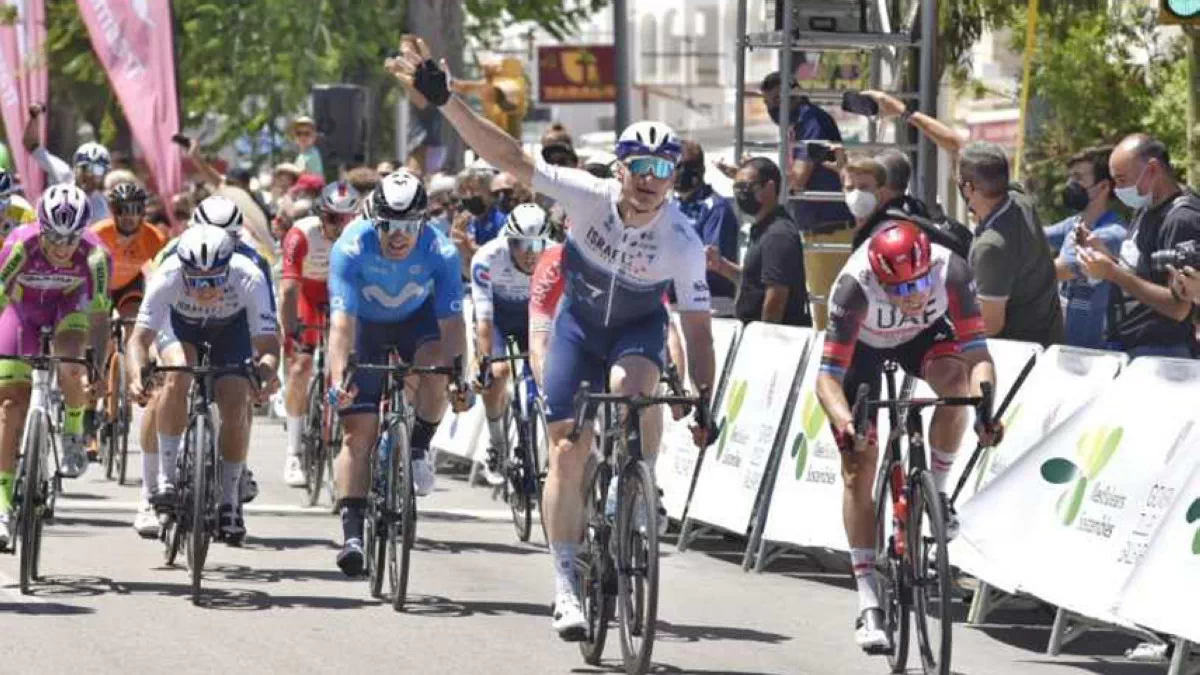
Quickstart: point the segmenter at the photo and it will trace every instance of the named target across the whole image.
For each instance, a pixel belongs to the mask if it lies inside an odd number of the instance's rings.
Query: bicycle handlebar
[[[568,437],[572,443],[577,442],[585,426],[594,419],[597,406],[601,403],[610,403],[626,406],[635,410],[661,404],[692,406],[696,408],[695,417],[698,424],[703,428],[708,428],[710,416],[707,410],[707,387],[697,396],[654,396],[601,393],[592,393],[590,382],[584,381],[575,395],[574,404],[575,415],[573,425]]]
[[[354,372],[359,370],[390,373],[402,378],[412,375],[421,375],[425,374],[455,376],[459,375],[462,371],[461,356],[456,357],[454,366],[417,366],[401,362],[394,364],[380,364],[358,363],[357,354],[352,351],[348,356],[345,370],[343,376],[343,391],[347,388]]]
[[[860,384],[851,410],[855,434],[855,440],[860,443],[865,441],[867,428],[871,414],[883,409],[897,411],[901,409],[916,410],[929,407],[954,406],[976,407],[977,419],[986,420],[988,425],[994,423],[993,415],[994,387],[989,381],[980,383],[981,396],[895,399],[870,399],[870,388],[868,384]]]
[[[253,359],[246,359],[238,365],[210,366],[164,366],[151,362],[144,365],[141,371],[143,385],[148,390],[154,374],[175,372],[188,374],[195,378],[218,377],[223,375],[238,374],[247,376],[256,390],[261,389],[263,382],[259,376]]]

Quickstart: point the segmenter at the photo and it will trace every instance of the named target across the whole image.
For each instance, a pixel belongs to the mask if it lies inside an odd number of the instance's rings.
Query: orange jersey
[[[96,234],[113,257],[113,273],[110,285],[111,289],[121,289],[136,279],[147,262],[152,260],[167,243],[167,238],[156,228],[144,222],[134,235],[128,237],[120,235],[113,218],[106,218],[91,226],[91,230]]]

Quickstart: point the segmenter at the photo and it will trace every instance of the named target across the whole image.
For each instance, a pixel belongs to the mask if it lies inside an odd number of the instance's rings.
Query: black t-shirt
[[[750,241],[743,264],[742,281],[736,301],[736,317],[745,322],[761,320],[767,285],[787,286],[789,292],[782,323],[786,325],[811,326],[813,322],[809,313],[802,242],[798,227],[783,208],[778,208],[763,220],[755,223],[750,231]]]
[[[1151,264],[1151,253],[1172,248],[1182,242],[1200,240],[1200,196],[1189,191],[1167,200],[1155,207],[1146,208],[1136,213],[1129,227],[1130,235],[1119,255],[1125,264],[1133,268],[1137,276],[1158,285],[1167,286],[1168,272],[1154,270]],[[1166,346],[1191,343],[1195,342],[1189,321],[1176,321],[1159,313],[1149,306],[1116,289],[1111,293],[1109,326],[1113,326],[1112,337],[1126,349],[1144,346]]]

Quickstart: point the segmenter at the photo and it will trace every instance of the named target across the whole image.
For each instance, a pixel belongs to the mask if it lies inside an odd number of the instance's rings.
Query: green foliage
[[[609,4],[609,0],[589,0],[579,3],[580,7],[569,7],[561,0],[465,0],[464,7],[468,19],[466,29],[467,35],[482,45],[490,44],[504,27],[521,22],[533,22],[556,38],[561,39],[569,35],[580,23]]]

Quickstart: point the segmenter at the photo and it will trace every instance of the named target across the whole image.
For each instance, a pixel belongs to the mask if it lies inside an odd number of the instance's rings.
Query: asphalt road
[[[369,597],[365,580],[346,580],[333,564],[340,541],[340,523],[326,510],[299,509],[301,494],[280,482],[285,438],[280,424],[256,419],[251,458],[262,492],[247,514],[248,539],[241,550],[213,544],[204,580],[209,599],[203,608],[191,605],[187,570],[163,567],[160,544],[139,539],[130,527],[138,487],[105,482],[94,464],[88,476],[68,483],[55,522],[47,528],[43,555],[45,580],[30,597],[16,590],[17,557],[0,555],[0,672],[118,674],[304,673],[359,672],[446,673],[616,673],[620,646],[611,637],[603,669],[584,665],[575,646],[560,642],[550,631],[548,606],[552,592],[550,561],[536,531],[533,544],[518,544],[503,504],[492,500],[490,490],[467,486],[464,473],[444,472],[437,493],[419,503],[422,513],[410,584],[411,610],[401,614]],[[740,571],[741,543],[708,538],[681,555],[670,537],[663,548],[661,605],[655,672],[738,675],[763,674],[856,675],[887,672],[885,661],[859,653],[851,635],[856,596],[846,573],[823,572],[786,559],[761,576]],[[987,627],[956,626],[954,671],[971,675],[1030,673],[1158,674],[1164,668],[1125,662],[1119,656],[1133,641],[1115,634],[1092,633],[1069,647],[1067,656],[1044,655],[1051,615],[1035,608],[1022,612],[998,612]],[[133,455],[131,474],[137,480],[141,461]]]

